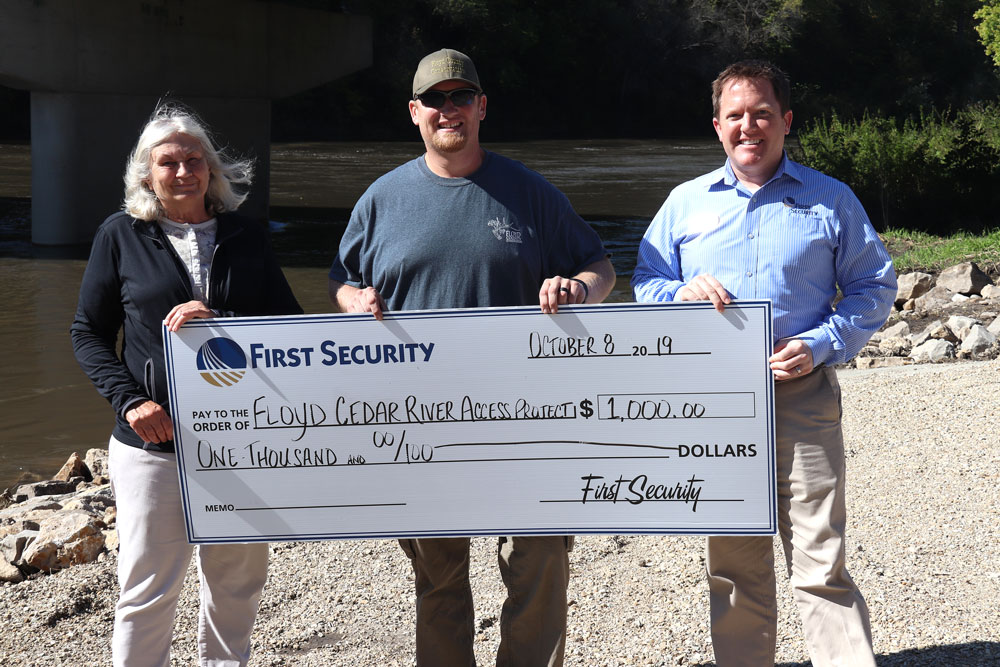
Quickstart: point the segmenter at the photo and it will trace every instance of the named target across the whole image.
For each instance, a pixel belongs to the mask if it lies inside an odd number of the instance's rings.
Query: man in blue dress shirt
[[[839,385],[833,365],[850,360],[885,321],[897,292],[892,262],[857,198],[846,185],[788,159],[782,146],[792,124],[788,78],[771,63],[746,60],[726,68],[713,83],[713,125],[729,159],[723,167],[674,188],[643,237],[632,285],[637,301],[711,301],[720,313],[733,299],[770,299],[773,303],[775,346],[769,361],[776,383],[775,396],[779,533],[813,665],[874,665],[868,609],[845,567],[845,468]],[[765,537],[716,536],[708,538],[706,566],[710,590],[713,645],[718,665],[773,665],[775,656],[776,608],[772,539]]]

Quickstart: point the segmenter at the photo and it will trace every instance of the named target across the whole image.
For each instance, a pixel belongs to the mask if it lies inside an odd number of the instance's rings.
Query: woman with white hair
[[[126,166],[124,211],[109,216],[96,232],[71,332],[76,358],[93,383],[114,408],[116,423],[109,444],[110,476],[117,503],[119,601],[116,607],[112,648],[114,666],[168,666],[176,604],[192,554],[196,552],[200,581],[199,652],[201,665],[247,665],[250,637],[267,571],[267,543],[201,545],[196,549],[187,542],[169,410],[161,324],[174,331],[191,318],[302,313],[276,260],[261,226],[234,213],[246,197],[252,174],[251,162],[230,160],[219,150],[198,117],[180,105],[159,105],[142,132]],[[121,332],[120,356],[115,345]]]

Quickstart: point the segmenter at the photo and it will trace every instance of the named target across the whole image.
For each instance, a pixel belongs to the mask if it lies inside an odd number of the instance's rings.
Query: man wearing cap
[[[562,304],[599,303],[609,294],[616,276],[598,235],[573,211],[566,197],[536,172],[479,146],[479,127],[486,114],[487,101],[471,58],[457,51],[444,48],[421,59],[414,77],[409,112],[423,139],[426,153],[377,179],[356,204],[329,275],[332,305],[342,312],[370,312],[379,320],[387,310],[444,309],[539,304],[543,313],[556,313]],[[498,563],[508,594],[501,613],[498,665],[562,665],[565,642],[570,536],[514,536],[499,538]],[[469,538],[435,538],[399,540],[414,568],[416,592],[416,664],[437,667],[474,665],[474,612],[469,576]]]
[[[832,365],[850,360],[885,321],[897,293],[893,265],[859,201],[846,185],[788,159],[782,147],[792,122],[788,77],[768,62],[746,61],[729,66],[713,83],[714,126],[728,158],[723,167],[676,187],[654,218],[641,243],[632,286],[637,301],[711,301],[720,313],[735,299],[771,299],[774,313],[774,352],[768,361],[774,377],[779,534],[813,664],[819,667],[834,665],[875,666],[868,609],[845,564],[845,458],[841,422],[840,387]],[[706,564],[710,593],[712,637],[719,667],[773,665],[776,651],[776,595],[772,537],[717,536],[708,538]]]

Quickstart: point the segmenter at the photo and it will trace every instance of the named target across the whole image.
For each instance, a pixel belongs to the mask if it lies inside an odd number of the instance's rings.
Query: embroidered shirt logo
[[[790,208],[793,213],[797,214],[815,217],[819,215],[819,213],[813,209],[811,205],[797,202],[790,196],[787,196],[783,198],[782,202],[785,207]]]
[[[504,218],[496,217],[487,222],[497,240],[505,241],[509,243],[522,243],[521,230],[518,229],[511,223]]]

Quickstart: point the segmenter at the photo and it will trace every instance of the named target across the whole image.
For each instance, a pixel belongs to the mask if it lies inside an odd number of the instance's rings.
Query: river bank
[[[994,427],[1000,417],[1000,360],[863,370],[840,369],[848,466],[848,564],[870,605],[875,645],[881,666],[995,665],[1000,659],[1000,630],[995,622],[995,601],[1000,594],[1000,533],[995,508],[1000,505],[1000,458]],[[407,560],[393,541],[286,542],[272,545],[272,566],[253,641],[252,665],[323,666],[412,665],[413,627],[412,575]],[[695,537],[581,536],[573,553],[567,665],[712,665],[706,589],[703,579],[703,540]],[[115,596],[114,553],[100,561],[0,587],[0,617],[7,631],[0,635],[0,654],[9,666],[107,664]],[[476,646],[478,664],[491,664],[499,640],[498,619],[503,590],[495,564],[495,540],[474,539],[472,571],[477,617]],[[783,576],[779,573],[778,661],[783,665],[804,665],[808,659],[797,614]],[[191,664],[195,658],[197,590],[192,568],[179,605],[174,647],[174,664]]]

